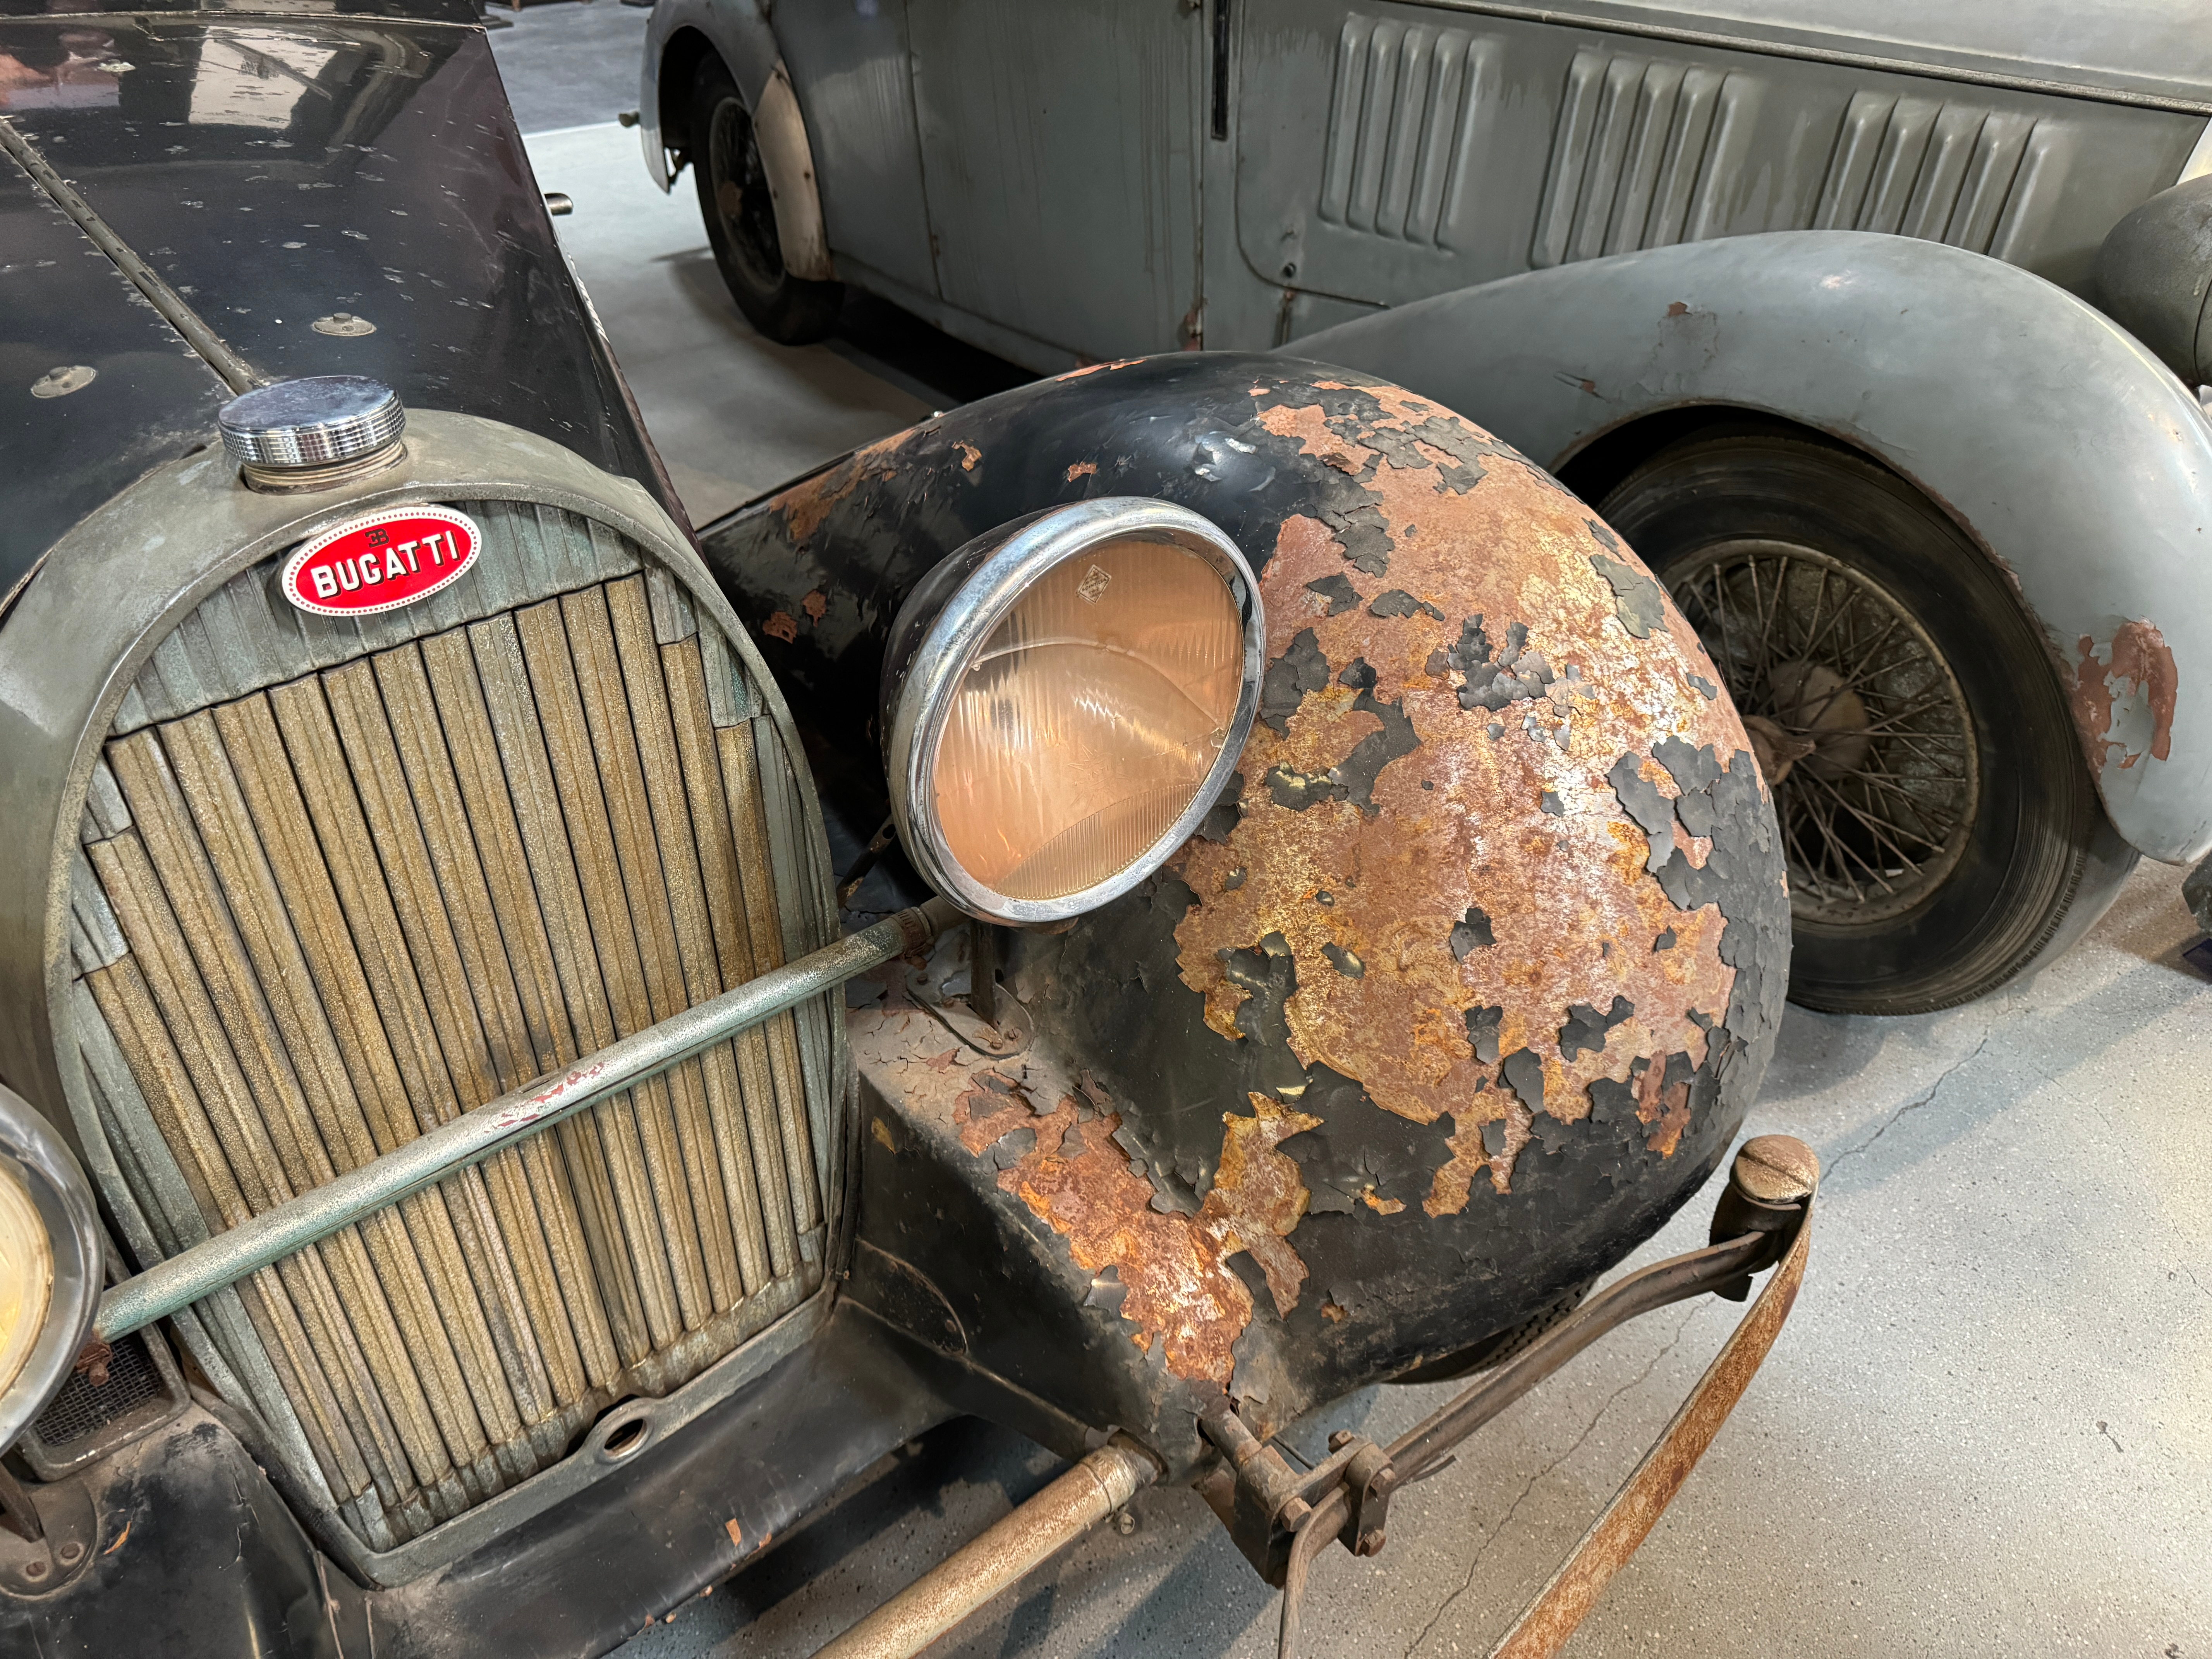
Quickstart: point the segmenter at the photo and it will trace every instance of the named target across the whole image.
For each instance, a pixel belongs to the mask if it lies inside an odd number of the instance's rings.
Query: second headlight
[[[919,872],[955,904],[981,918],[1015,924],[1060,921],[1099,906],[1148,876],[1187,838],[1224,787],[1250,728],[1259,695],[1265,631],[1255,580],[1235,543],[1199,514],[1155,499],[1109,498],[1060,507],[1012,522],[969,544],[938,566],[910,595],[893,625],[883,686],[883,726],[895,820]]]

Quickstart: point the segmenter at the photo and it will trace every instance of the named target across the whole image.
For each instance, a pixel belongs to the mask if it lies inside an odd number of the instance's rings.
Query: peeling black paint
[[[1505,647],[1493,657],[1492,644],[1484,629],[1485,618],[1478,615],[1464,621],[1460,642],[1445,653],[1448,665],[1465,677],[1457,696],[1462,709],[1502,710],[1510,702],[1544,697],[1555,676],[1540,653],[1528,647],[1528,626],[1516,621],[1507,627]]]
[[[1544,1075],[1540,1059],[1523,1048],[1504,1057],[1500,1064],[1500,1075],[1532,1113],[1540,1114],[1543,1110],[1544,1095]]]
[[[1378,596],[1370,607],[1370,614],[1381,618],[1396,618],[1425,614],[1437,621],[1443,621],[1443,613],[1431,604],[1417,599],[1402,590],[1392,589]]]
[[[1340,973],[1351,979],[1363,979],[1365,975],[1365,966],[1355,954],[1332,942],[1322,945],[1322,954]]]
[[[1547,790],[1542,792],[1540,802],[1540,810],[1548,815],[1562,817],[1566,816],[1565,808],[1560,798],[1555,791]]]
[[[1477,1059],[1486,1064],[1496,1064],[1499,1058],[1499,1034],[1504,1009],[1502,1006],[1474,1007],[1466,1011],[1464,1017],[1469,1041]]]
[[[1460,921],[1454,926],[1449,937],[1449,948],[1455,961],[1463,961],[1474,949],[1492,947],[1495,943],[1491,918],[1480,906],[1469,906]]]
[[[1612,586],[1616,600],[1616,615],[1633,638],[1643,639],[1665,624],[1665,603],[1662,591],[1654,579],[1640,570],[1601,554],[1589,555],[1591,566]]]
[[[1376,779],[1385,766],[1413,752],[1420,744],[1411,719],[1404,712],[1402,702],[1381,702],[1370,690],[1363,690],[1353,704],[1354,709],[1376,714],[1382,722],[1382,729],[1361,738],[1348,756],[1332,770],[1332,776],[1341,781],[1349,799],[1371,818],[1376,812],[1371,793]]]
[[[1373,667],[1363,658],[1356,658],[1338,677],[1338,683],[1348,688],[1361,690],[1371,690],[1377,683],[1378,677]]]
[[[1259,1061],[1261,1088],[1269,1094],[1304,1086],[1305,1073],[1291,1052],[1285,1006],[1297,988],[1296,963],[1288,943],[1279,932],[1263,937],[1259,948],[1226,951],[1220,954],[1227,977],[1249,994],[1235,1016],[1237,1027],[1251,1042]]]
[[[1346,577],[1340,574],[1333,574],[1305,584],[1306,590],[1328,601],[1327,615],[1333,617],[1355,608],[1359,602],[1359,594]]]
[[[1558,1030],[1561,1060],[1572,1062],[1583,1052],[1601,1052],[1605,1047],[1611,1029],[1633,1016],[1635,1006],[1626,996],[1616,995],[1608,1011],[1602,1013],[1589,1004],[1571,1004],[1569,1021]]]
[[[1246,781],[1241,771],[1231,775],[1222,792],[1200,823],[1196,835],[1214,842],[1225,842],[1242,818],[1241,801]]]
[[[1655,952],[1674,949],[1678,942],[1677,935],[1671,927],[1661,932],[1655,939],[1652,949]]]
[[[1330,669],[1310,629],[1299,631],[1282,654],[1268,665],[1264,673],[1257,716],[1280,734],[1287,732],[1288,722],[1307,695],[1323,689],[1328,682]]]

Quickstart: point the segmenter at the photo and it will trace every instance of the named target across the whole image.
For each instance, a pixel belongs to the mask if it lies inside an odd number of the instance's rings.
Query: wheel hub
[[[1798,921],[1844,927],[1886,921],[1928,901],[1959,862],[1980,799],[1974,727],[1961,688],[1932,640],[1901,601],[1861,571],[1814,549],[1791,543],[1744,540],[1712,544],[1673,570],[1670,587],[1728,684],[1775,799],[1789,863],[1793,915]]]

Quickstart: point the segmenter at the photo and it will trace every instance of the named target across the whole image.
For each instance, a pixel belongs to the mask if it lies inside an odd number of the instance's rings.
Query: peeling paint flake
[[[2087,634],[2078,639],[2071,691],[2072,710],[2093,769],[2131,769],[2147,755],[2163,762],[2170,757],[2172,730],[2179,694],[2178,672],[2172,653],[2158,627],[2146,619],[2118,623],[2103,645]]]

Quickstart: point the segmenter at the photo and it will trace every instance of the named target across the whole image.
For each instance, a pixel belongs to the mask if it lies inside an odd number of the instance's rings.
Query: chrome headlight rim
[[[0,1085],[0,1178],[20,1181],[46,1230],[53,1275],[39,1335],[13,1379],[0,1379],[0,1448],[9,1446],[51,1404],[73,1370],[76,1358],[91,1336],[104,1281],[104,1237],[90,1188],[75,1158],[53,1127],[19,1095]]]
[[[1105,497],[1056,507],[1012,520],[964,544],[939,564],[911,594],[893,627],[883,690],[886,766],[895,825],[916,873],[957,907],[979,919],[1014,927],[1062,923],[1104,905],[1146,880],[1195,831],[1238,764],[1257,711],[1264,667],[1265,621],[1256,577],[1235,542],[1208,520],[1190,509],[1150,497]],[[1132,538],[1171,544],[1201,559],[1221,578],[1237,609],[1243,644],[1239,696],[1219,752],[1185,809],[1145,854],[1112,876],[1076,892],[1048,900],[1023,899],[997,891],[969,873],[949,848],[929,805],[931,772],[961,678],[1011,609],[1048,572],[1103,544]]]

